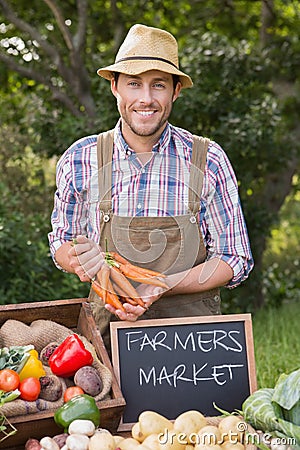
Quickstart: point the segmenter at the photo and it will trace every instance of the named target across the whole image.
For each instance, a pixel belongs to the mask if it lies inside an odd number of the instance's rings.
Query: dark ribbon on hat
[[[173,66],[174,67],[178,70],[179,70],[177,66],[173,63],[170,61],[163,58],[157,57],[138,56],[129,57],[123,58],[122,58],[115,62],[115,64],[126,61],[135,60],[154,60],[161,61]]]

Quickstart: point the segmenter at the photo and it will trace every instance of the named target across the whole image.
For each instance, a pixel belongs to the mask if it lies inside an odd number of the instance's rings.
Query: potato
[[[216,444],[220,445],[222,442],[220,429],[216,426],[210,425],[206,425],[200,429],[195,437],[195,444],[203,444],[207,445]]]
[[[160,450],[159,447],[159,442],[158,435],[156,434],[151,434],[144,439],[143,444],[144,446],[148,446],[151,450]]]
[[[247,431],[247,424],[239,417],[235,415],[230,415],[223,418],[220,422],[218,426],[222,436],[222,441],[229,441],[234,442],[237,440],[242,443],[246,429]]]
[[[138,422],[136,422],[132,427],[131,431],[132,437],[133,438],[139,442],[142,443],[146,437],[147,436],[143,434],[140,429],[140,423]]]
[[[139,445],[138,450],[155,450],[155,448],[150,446],[150,447],[147,445],[143,443]]]
[[[115,442],[115,446],[118,447],[118,446],[125,438],[121,436],[117,435],[113,435],[114,440]]]
[[[239,442],[234,442],[226,441],[222,444],[221,445],[221,450],[245,450],[245,448],[243,444]]]
[[[136,440],[134,438],[130,438],[130,437],[122,440],[122,441],[118,443],[118,447],[117,448],[121,450],[132,450],[139,447],[140,445],[140,443]]]
[[[108,430],[104,429],[98,429],[93,436],[90,437],[89,442],[89,450],[115,450],[115,442],[114,438],[110,432]]]
[[[167,430],[172,430],[173,426],[172,422],[163,416],[153,411],[144,411],[139,415],[139,419],[138,419],[140,431],[142,435],[146,437],[151,434],[155,434],[163,433]]]
[[[198,411],[194,410],[190,410],[181,414],[175,419],[174,424],[174,430],[184,434],[186,437],[187,443],[194,443],[195,434],[203,427],[207,425],[207,421],[203,414]]]
[[[159,444],[158,449],[161,450],[185,450],[187,442],[186,437],[179,432],[173,431],[175,430],[171,430],[166,433],[165,433],[161,436],[159,436]]]
[[[194,450],[222,450],[220,445],[216,444],[217,445],[211,445],[199,444],[194,447]]]
[[[74,384],[80,387],[88,394],[94,397],[98,395],[102,391],[103,387],[103,383],[100,375],[98,371],[94,367],[90,366],[84,366],[77,370],[74,376]]]

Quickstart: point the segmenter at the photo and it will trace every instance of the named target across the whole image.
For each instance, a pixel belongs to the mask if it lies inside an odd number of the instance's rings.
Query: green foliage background
[[[0,60],[0,136],[2,144],[0,150],[0,304],[87,296],[89,286],[79,282],[76,277],[59,271],[50,258],[47,238],[53,201],[56,161],[66,148],[79,137],[113,127],[118,116],[108,82],[97,77],[95,69],[113,61],[116,49],[130,26],[136,22],[136,11],[139,11],[139,22],[164,28],[175,34],[179,43],[181,66],[193,77],[194,89],[184,91],[175,104],[171,122],[175,124],[218,141],[228,154],[236,172],[256,266],[248,281],[234,291],[223,290],[223,312],[252,311],[265,304],[280,305],[285,301],[299,297],[299,214],[299,83],[300,51],[299,36],[300,8],[297,2],[273,0],[274,16],[264,29],[269,37],[262,43],[262,1],[229,1],[222,0],[168,1],[92,2],[67,0],[60,7],[65,19],[70,18],[69,32],[75,35],[81,16],[77,14],[78,4],[86,5],[88,13],[85,46],[80,55],[81,59],[73,74],[83,68],[87,73],[83,92],[89,99],[84,107],[84,97],[76,96],[76,86],[62,78],[54,61],[31,39],[27,32],[21,31],[5,17],[5,3],[40,33],[59,51],[66,66],[72,67],[70,56],[55,18],[44,1],[35,0],[29,4],[15,0],[7,2],[0,0],[0,49],[4,55],[8,48],[15,51],[25,69],[32,68],[32,77],[14,70],[5,59]],[[52,91],[49,79],[75,107],[67,108]],[[36,53],[40,56],[25,64],[24,56]],[[12,44],[16,34],[27,45]]]

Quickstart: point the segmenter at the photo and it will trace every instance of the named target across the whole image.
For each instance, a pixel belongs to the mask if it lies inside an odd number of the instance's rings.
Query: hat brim
[[[147,71],[152,70],[157,70],[176,75],[178,75],[183,88],[188,88],[194,86],[191,78],[183,72],[169,64],[162,61],[153,60],[148,60],[146,64],[144,60],[139,61],[137,60],[135,61],[121,61],[114,64],[97,70],[97,74],[102,77],[110,81],[113,77],[114,72],[122,73],[128,75],[138,75]]]

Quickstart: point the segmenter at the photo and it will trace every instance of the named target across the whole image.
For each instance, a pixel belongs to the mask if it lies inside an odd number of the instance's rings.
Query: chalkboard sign
[[[184,411],[195,409],[208,416],[220,415],[213,405],[230,412],[241,407],[243,402],[256,388],[256,380],[251,315],[247,314],[189,317],[175,319],[165,319],[143,320],[135,322],[111,322],[111,333],[112,359],[114,370],[126,402],[124,413],[118,431],[130,430],[143,410],[153,410],[172,420]]]

